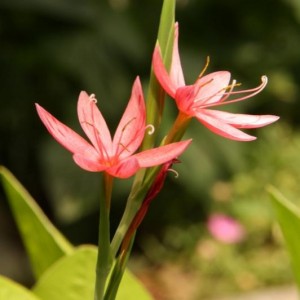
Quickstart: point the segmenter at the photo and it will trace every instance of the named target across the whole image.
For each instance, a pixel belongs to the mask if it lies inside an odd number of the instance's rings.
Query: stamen
[[[231,94],[235,94],[248,93],[252,93],[253,91],[253,95],[257,94],[258,93],[264,89],[268,82],[268,79],[266,75],[263,75],[261,78],[261,85],[260,85],[257,87],[250,89],[238,91],[232,91]]]
[[[122,129],[122,132],[124,132],[127,126],[129,126],[130,123],[136,119],[136,117],[134,117],[128,121],[124,126]]]
[[[213,81],[213,78],[211,79],[206,82],[202,84],[197,87],[197,90],[196,94],[198,94],[199,90],[205,86],[209,84]],[[196,99],[192,102],[196,102],[195,103],[201,100],[202,102],[203,98],[199,98],[197,99]],[[209,99],[211,97],[210,95]]]
[[[92,93],[89,97],[90,101],[94,101],[92,102],[97,103],[97,100],[95,94]]]
[[[170,168],[167,170],[173,173],[175,178],[178,178],[179,177],[179,173],[175,170],[171,168]]]
[[[236,86],[240,86],[242,84],[240,83],[237,84],[235,79],[233,79],[232,84],[227,86],[224,90],[226,91],[229,87],[229,91],[228,92],[224,92],[225,96],[222,98],[221,98],[220,102],[223,102],[232,94],[233,90]]]
[[[152,135],[155,131],[155,127],[151,124],[149,124],[145,127],[146,131],[148,129],[150,130],[147,131],[148,135]]]
[[[129,146],[132,142],[133,141],[129,141],[126,146],[124,143],[123,145],[122,140],[123,136],[126,129],[130,124],[131,123],[135,120],[136,120],[136,117],[131,118],[123,127],[119,138],[118,144],[118,148],[117,146],[116,153],[118,157],[124,150],[125,150],[129,152],[128,148]],[[123,147],[121,148],[123,149],[119,150],[119,146]]]
[[[268,82],[268,80],[267,76],[263,75],[261,78],[261,82],[263,82],[258,87],[246,90],[236,91],[225,92],[225,96],[217,105],[217,103],[208,106],[222,105],[221,104],[220,102],[223,102],[223,104],[227,104],[233,103],[245,100],[250,98],[256,95],[262,91],[264,89]],[[224,98],[225,98],[225,101],[231,95],[242,94],[246,94],[244,93],[248,93],[248,95],[239,98],[224,102]]]
[[[194,100],[195,103],[201,101],[200,107],[201,106],[206,106],[206,104],[205,103],[210,99],[216,96],[220,93],[223,95],[225,94],[226,96],[222,98],[218,102],[218,103],[222,102],[227,99],[230,94],[231,94],[234,88],[234,87],[242,85],[240,83],[236,83],[236,80],[233,80],[231,84],[221,89],[215,93],[207,97],[201,97],[197,99]],[[224,92],[228,89],[230,89],[229,92]],[[199,107],[194,107],[194,110],[198,108]],[[207,106],[209,106],[208,104]]]
[[[257,87],[250,89],[238,91],[233,91],[234,86],[238,86],[241,84],[236,84],[236,80],[233,80],[233,83],[229,86],[226,88],[230,87],[230,89],[228,92],[224,92],[224,96],[219,101],[205,105],[206,104],[199,105],[198,107],[194,107],[195,111],[199,108],[205,108],[229,104],[241,101],[248,99],[256,95],[264,89],[268,82],[268,78],[265,75],[261,77],[261,84]],[[246,93],[249,95],[228,101],[226,101],[231,95],[244,94]],[[209,97],[209,98],[214,96],[214,95]],[[218,93],[214,94],[217,95],[217,94]],[[199,98],[198,101],[200,100]]]
[[[104,159],[108,159],[109,157],[109,155],[106,149],[103,145],[100,138],[100,134],[98,130],[94,125],[95,124],[86,121],[82,121],[81,124],[85,124],[89,126],[91,126],[94,131],[94,135],[96,139],[98,148],[97,146],[96,148],[100,151],[100,153]],[[93,115],[92,118],[94,117]]]
[[[124,144],[120,143],[118,144],[123,147],[125,151],[130,152],[129,150]]]
[[[198,79],[201,78],[206,71],[210,62],[210,58],[211,57],[207,56],[206,61],[206,63],[204,67],[198,76],[197,80]]]

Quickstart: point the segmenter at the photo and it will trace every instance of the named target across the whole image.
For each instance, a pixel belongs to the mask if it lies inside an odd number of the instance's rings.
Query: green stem
[[[137,175],[138,180],[135,180],[133,187],[127,201],[125,209],[122,218],[113,238],[111,245],[111,253],[113,257],[115,257],[127,231],[133,219],[138,211],[143,200],[154,179],[156,175],[159,170],[159,167],[155,167],[147,170],[147,172],[142,174],[145,176],[143,180]],[[172,127],[163,142],[164,144],[168,144],[173,142],[180,141],[184,134],[192,118],[180,112],[179,113]]]
[[[115,300],[124,272],[126,268],[127,262],[129,258],[133,244],[135,236],[135,234],[134,233],[130,240],[130,242],[128,246],[128,248],[124,249],[124,252],[120,253],[116,261],[111,277],[111,279],[108,286],[106,291],[104,300]]]
[[[147,173],[146,173],[142,182],[139,180],[135,180],[132,189],[128,198],[124,212],[121,220],[116,231],[111,244],[111,253],[113,257],[115,257],[125,236],[132,221],[139,209],[144,199],[156,176],[160,169],[160,167],[154,167],[149,169]]]
[[[137,188],[137,184],[133,187],[127,201],[126,205],[122,218],[113,238],[111,245],[111,253],[114,258],[116,256],[121,244],[128,229],[134,217],[139,209],[142,202],[147,191],[140,182],[138,187]]]
[[[104,197],[100,202],[100,213],[99,228],[98,251],[98,255],[96,269],[95,299],[96,300],[103,300],[105,289],[106,281],[111,269],[112,263],[112,257],[110,249],[110,222],[109,218],[110,212],[110,206],[112,191],[113,181],[113,177],[106,173],[103,173],[103,181],[104,185],[103,190]]]

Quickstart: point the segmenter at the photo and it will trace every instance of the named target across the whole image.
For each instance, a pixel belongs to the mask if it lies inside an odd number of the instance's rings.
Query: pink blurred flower
[[[191,140],[174,143],[144,151],[139,153],[134,154],[141,144],[148,126],[146,126],[146,116],[144,99],[141,84],[138,76],[133,85],[131,97],[112,140],[112,138],[106,123],[99,109],[97,108],[95,96],[93,94],[89,96],[86,92],[81,92],[78,101],[78,116],[81,126],[91,143],[87,141],[71,129],[59,121],[44,109],[36,103],[36,108],[39,116],[49,132],[59,143],[73,154],[73,158],[76,164],[87,171],[98,172],[102,171],[106,172],[114,177],[127,178],[131,176],[141,168],[149,167],[163,164],[177,158],[187,147],[190,144]]]
[[[231,84],[230,81],[231,74],[227,71],[222,71],[211,73],[205,76],[202,75],[206,68],[201,73],[194,84],[186,86],[185,82],[178,48],[178,22],[175,25],[175,33],[171,66],[169,74],[164,65],[159,45],[156,45],[153,55],[153,69],[156,76],[161,85],[164,89],[175,101],[180,112],[187,118],[196,117],[202,124],[215,133],[229,139],[241,141],[250,141],[257,138],[243,132],[238,128],[256,128],[265,126],[276,121],[279,117],[271,115],[257,115],[237,114],[216,110],[211,108],[244,100],[254,96],[264,89],[267,83],[267,77],[262,75],[262,83],[256,88],[246,90],[234,91],[234,88],[238,85],[234,79]],[[231,95],[240,95],[237,99],[228,100]]]
[[[242,225],[238,222],[232,218],[223,214],[215,213],[217,214],[212,214],[209,218],[207,223],[207,227],[212,236],[219,241],[224,243],[231,244],[240,242],[245,236],[245,231]]]

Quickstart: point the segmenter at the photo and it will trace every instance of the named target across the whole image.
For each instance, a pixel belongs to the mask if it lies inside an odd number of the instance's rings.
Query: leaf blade
[[[62,258],[46,271],[34,287],[33,292],[43,300],[72,300],[93,299],[94,295],[95,275],[95,269],[97,257],[97,247],[86,244],[75,249],[73,253]],[[144,300],[151,300],[152,298],[135,277],[128,271],[126,271],[117,296],[117,300],[135,299]]]
[[[164,0],[162,8],[158,33],[157,40],[160,46],[164,62],[168,70],[170,68],[172,55],[174,36],[175,12],[176,0]],[[165,92],[164,91],[158,82],[153,71],[153,68],[151,67],[150,75],[150,79],[146,98],[147,100],[147,110],[147,124],[152,124],[157,130],[158,128],[160,124],[163,111],[164,105]],[[157,131],[155,130],[154,135],[145,135],[142,147],[143,150],[151,148],[154,143]]]
[[[286,247],[289,253],[296,282],[300,289],[300,229],[300,212],[299,208],[283,196],[276,188],[272,187],[268,187],[268,191],[271,197],[273,206],[278,222],[279,223],[286,242]]]
[[[10,279],[0,275],[0,300],[20,300],[18,299],[27,300],[40,300],[40,298],[39,298],[29,290],[17,283],[11,280]]]
[[[39,278],[44,271],[53,263],[62,256],[72,252],[74,248],[57,229],[52,224],[34,200],[14,176],[5,168],[1,166],[0,171],[3,186],[10,206],[18,227],[32,266],[33,272],[36,278]]]

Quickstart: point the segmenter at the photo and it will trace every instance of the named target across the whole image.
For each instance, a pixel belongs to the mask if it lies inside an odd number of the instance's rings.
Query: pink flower
[[[271,115],[258,115],[236,114],[212,109],[210,108],[244,100],[252,97],[264,89],[267,83],[267,77],[263,75],[261,85],[253,89],[237,91],[232,91],[237,85],[235,79],[230,85],[230,72],[224,71],[214,72],[202,77],[202,72],[194,84],[190,85],[185,84],[178,48],[178,23],[176,23],[171,67],[169,75],[164,65],[162,59],[159,45],[156,46],[153,55],[153,67],[155,75],[163,88],[172,98],[174,98],[180,112],[186,116],[186,118],[195,117],[204,125],[213,132],[226,138],[241,141],[250,141],[256,138],[243,132],[238,128],[256,128],[265,126],[276,121],[279,117]],[[229,96],[238,94],[242,95],[238,98],[228,101]]]
[[[212,236],[216,239],[224,243],[226,243],[230,244],[239,242],[244,238],[245,234],[244,227],[243,229],[242,225],[233,219],[225,215],[221,214],[214,214],[209,217],[209,219],[207,223],[207,227]]]
[[[179,156],[187,147],[190,144],[191,140],[175,143],[134,154],[141,144],[147,127],[145,123],[146,117],[144,99],[141,84],[138,76],[133,85],[131,97],[113,138],[112,139],[106,123],[101,113],[96,105],[96,100],[93,94],[89,96],[86,92],[81,92],[79,96],[78,105],[78,116],[81,126],[91,143],[87,141],[71,129],[59,121],[44,109],[36,103],[37,112],[39,116],[49,132],[59,143],[73,154],[73,158],[77,165],[88,171],[97,172],[104,171],[115,177],[123,178],[127,178],[136,173],[139,169],[163,164]]]

